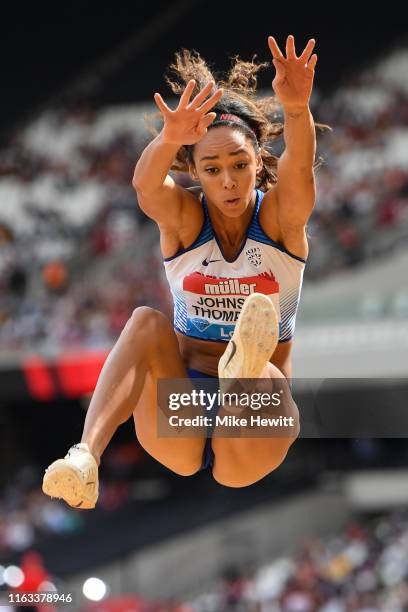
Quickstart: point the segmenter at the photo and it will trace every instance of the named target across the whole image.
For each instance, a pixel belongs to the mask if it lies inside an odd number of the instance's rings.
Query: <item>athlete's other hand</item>
[[[208,126],[214,121],[217,113],[211,112],[207,112],[219,101],[223,94],[223,89],[218,89],[207,99],[214,87],[214,83],[210,82],[195,96],[190,103],[190,98],[196,84],[194,80],[190,80],[180,98],[178,106],[175,110],[171,110],[159,93],[154,93],[154,99],[163,116],[164,124],[162,131],[163,141],[170,144],[181,145],[191,145],[196,143],[206,134]]]
[[[313,85],[314,71],[317,61],[317,55],[312,53],[315,43],[315,39],[310,39],[302,53],[298,58],[296,55],[294,35],[288,35],[286,43],[286,58],[284,57],[274,37],[270,36],[268,38],[269,47],[273,57],[272,63],[274,64],[276,70],[276,74],[272,84],[275,93],[279,101],[285,109],[298,108],[308,105],[312,90]]]

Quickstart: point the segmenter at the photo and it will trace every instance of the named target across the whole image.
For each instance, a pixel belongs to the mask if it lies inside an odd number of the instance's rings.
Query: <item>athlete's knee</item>
[[[162,337],[164,334],[172,331],[171,324],[165,315],[159,311],[150,307],[142,306],[134,310],[124,329],[124,333],[128,336],[140,335],[141,332],[152,340]]]

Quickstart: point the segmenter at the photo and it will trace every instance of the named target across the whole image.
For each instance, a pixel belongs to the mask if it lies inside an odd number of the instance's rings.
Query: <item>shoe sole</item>
[[[276,348],[279,338],[279,320],[274,306],[271,300],[263,294],[253,293],[246,299],[235,327],[234,333],[219,361],[218,370],[219,378],[259,378]]]
[[[89,485],[94,484],[94,481],[84,484],[81,471],[77,468],[63,459],[60,459],[51,464],[44,476],[43,481],[42,489],[45,494],[53,498],[63,499],[67,504],[75,508],[82,509],[93,509],[97,501],[91,499],[86,496],[84,488]]]

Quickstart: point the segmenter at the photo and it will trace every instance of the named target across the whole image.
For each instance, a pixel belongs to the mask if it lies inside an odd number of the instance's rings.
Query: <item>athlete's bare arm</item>
[[[270,205],[277,204],[277,217],[284,244],[289,251],[302,258],[307,258],[308,250],[305,227],[314,207],[316,192],[313,166],[316,148],[315,126],[309,107],[309,101],[313,85],[314,71],[317,60],[317,54],[311,55],[315,42],[311,38],[300,56],[296,57],[294,37],[289,35],[286,44],[286,59],[272,36],[268,40],[273,57],[273,63],[276,69],[276,74],[272,84],[276,95],[283,108],[284,114],[284,129],[285,149],[278,162],[277,177],[277,184],[267,201]]]
[[[154,99],[163,116],[164,123],[162,131],[144,150],[136,166],[132,183],[137,193],[140,208],[164,230],[179,227],[184,205],[194,197],[189,191],[177,185],[168,173],[179,149],[183,145],[194,144],[202,138],[216,115],[208,112],[219,100],[223,93],[221,89],[216,91],[206,100],[214,87],[214,83],[209,83],[190,101],[191,95],[195,86],[195,81],[191,80],[186,87],[175,110],[171,110],[159,93],[155,94]]]

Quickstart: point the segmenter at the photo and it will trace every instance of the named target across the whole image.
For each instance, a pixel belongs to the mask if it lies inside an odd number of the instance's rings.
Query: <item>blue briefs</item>
[[[212,467],[214,460],[214,454],[211,443],[211,437],[207,437],[206,440],[203,453],[203,459],[201,469],[202,470]],[[187,372],[190,379],[200,378],[203,379],[216,379],[219,377],[209,375],[193,369],[188,368]],[[209,428],[208,435],[211,431]]]

